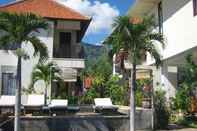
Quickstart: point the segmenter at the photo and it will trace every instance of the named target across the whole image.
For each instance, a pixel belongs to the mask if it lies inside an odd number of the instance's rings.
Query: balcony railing
[[[53,55],[54,58],[75,58],[73,59],[78,58],[83,59],[84,57],[84,51],[83,47],[79,44],[75,44],[77,45],[72,45],[69,47],[64,46],[66,47],[64,47],[54,48]]]
[[[72,68],[81,69],[85,68],[85,60],[84,59],[76,58],[52,58],[52,61],[56,63],[61,69],[61,67],[64,68]]]

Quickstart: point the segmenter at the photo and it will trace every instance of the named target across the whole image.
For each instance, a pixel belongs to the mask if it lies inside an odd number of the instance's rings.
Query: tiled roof
[[[54,0],[23,0],[16,2],[6,5],[0,7],[0,11],[5,11],[17,13],[25,13],[30,12],[43,17],[45,18],[56,19],[74,20],[89,20],[91,19],[85,16],[84,16],[70,8],[58,3]]]

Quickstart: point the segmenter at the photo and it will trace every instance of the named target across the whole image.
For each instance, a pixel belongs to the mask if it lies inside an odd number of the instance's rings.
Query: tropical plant
[[[161,89],[157,89],[154,93],[154,105],[155,109],[154,110],[155,120],[155,124],[154,124],[156,129],[163,129],[167,127],[168,125],[170,116],[169,111],[167,108],[166,102],[166,98],[165,96],[166,92]]]
[[[150,83],[151,80],[149,79],[140,79],[136,81],[137,87],[135,94],[135,98],[136,106],[141,107],[142,107],[142,103],[144,98],[147,98],[147,94],[149,99],[150,98],[149,94],[151,93],[149,92],[145,92],[143,88],[144,86],[145,85],[149,83]]]
[[[34,68],[32,74],[32,80],[31,87],[33,87],[36,82],[42,80],[40,81],[44,81],[45,85],[45,105],[46,103],[47,93],[47,89],[49,86],[52,80],[53,81],[57,81],[62,82],[61,73],[62,75],[61,70],[55,63],[51,62],[47,63],[38,63]]]
[[[40,56],[40,61],[47,57],[48,57],[48,53],[47,48],[44,43],[41,42],[35,35],[35,33],[39,33],[39,29],[47,29],[48,25],[46,21],[40,17],[30,13],[22,14],[16,14],[12,13],[0,12],[0,34],[1,32],[0,41],[0,48],[6,50],[10,50],[17,55],[18,59],[17,68],[17,81],[16,94],[15,115],[15,131],[20,131],[20,121],[19,117],[20,113],[21,97],[21,62],[22,58],[26,59],[29,58],[27,53],[22,47],[23,44],[30,44],[33,46],[34,50],[34,56]]]
[[[193,57],[190,53],[186,58],[186,64],[183,68],[183,70],[184,78],[185,78],[183,82],[182,83],[186,84],[191,88],[195,88],[197,85],[197,80],[196,82],[197,78],[197,65],[192,58]]]
[[[117,76],[112,76],[106,83],[105,97],[107,97],[111,98],[115,105],[116,104],[123,104],[123,102],[122,102],[124,99],[123,87],[120,86],[119,82],[120,78]]]
[[[183,113],[187,113],[189,110],[189,109],[191,102],[191,97],[189,97],[191,93],[191,90],[189,86],[188,88],[188,86],[184,84],[185,85],[181,85],[183,86],[179,89],[178,90],[176,93],[175,98],[172,98],[172,103],[171,108],[176,111],[180,111],[179,110],[183,112]]]
[[[135,93],[135,98],[136,106],[138,107],[142,107],[143,96],[143,92],[142,89],[138,88],[137,89]]]
[[[192,59],[192,55],[188,55],[186,58],[186,64],[182,69],[184,75],[184,79],[181,84],[180,82],[180,87],[177,91],[175,97],[176,98],[172,98],[172,109],[178,111],[182,111],[184,113],[188,113],[190,112],[190,108],[192,103],[192,96],[194,96],[193,91],[196,90],[197,82],[197,65]]]
[[[155,44],[160,43],[164,46],[164,39],[162,35],[162,34],[153,31],[154,28],[155,30],[156,25],[155,25],[153,17],[145,17],[143,20],[131,18],[128,16],[120,16],[115,19],[113,26],[114,28],[113,34],[112,32],[111,36],[104,42],[112,45],[113,51],[115,53],[119,52],[121,48],[122,49],[130,54],[129,55],[130,60],[132,63],[132,85],[130,99],[130,126],[130,130],[133,131],[135,130],[134,113],[135,111],[134,92],[136,89],[136,65],[141,63],[142,57],[146,56],[147,51],[155,60],[155,64],[158,66],[161,62],[160,55],[155,45]]]
[[[86,68],[82,71],[81,76],[81,77],[88,76],[93,78],[93,82],[92,82],[94,87],[97,88],[98,93],[99,91],[100,97],[104,97],[105,84],[107,80],[108,81],[112,73],[112,63],[109,57],[108,56],[108,52],[105,50],[102,55],[98,57],[96,61],[88,60],[86,62]]]

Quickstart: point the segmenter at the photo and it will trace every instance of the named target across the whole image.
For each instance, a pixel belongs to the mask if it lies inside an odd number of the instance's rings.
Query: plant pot
[[[193,97],[192,95],[191,99],[191,103],[190,112],[192,113],[196,113],[197,111],[197,100],[194,95]]]

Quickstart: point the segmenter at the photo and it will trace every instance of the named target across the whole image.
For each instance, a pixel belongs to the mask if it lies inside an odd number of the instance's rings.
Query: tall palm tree
[[[47,63],[41,63],[37,64],[33,70],[32,75],[32,85],[30,86],[33,86],[36,82],[40,80],[43,81],[44,81],[45,85],[45,103],[46,105],[47,89],[49,86],[52,80],[53,81],[59,81],[61,82],[62,80],[61,75],[62,73],[60,68],[55,64],[51,62]]]
[[[28,53],[23,50],[22,45],[29,44],[33,45],[34,51],[34,56],[40,56],[40,61],[47,57],[48,57],[48,53],[47,48],[44,43],[43,43],[33,34],[38,33],[39,33],[39,29],[47,29],[48,25],[46,21],[40,17],[30,13],[23,14],[19,14],[4,12],[0,12],[0,34],[1,32],[0,41],[0,48],[6,50],[10,50],[17,55],[18,59],[17,68],[17,77],[16,75],[17,81],[16,94],[15,115],[15,125],[14,127],[15,131],[20,131],[20,115],[21,95],[21,62],[23,58],[25,59],[29,58]]]
[[[128,52],[129,53],[133,68],[132,75],[132,79],[130,99],[130,131],[135,131],[135,107],[134,94],[136,87],[136,65],[141,63],[142,57],[142,56],[146,55],[147,51],[148,52],[152,55],[155,60],[155,64],[158,66],[161,62],[160,55],[155,45],[155,44],[160,43],[164,46],[164,39],[162,35],[162,34],[152,31],[155,27],[154,20],[152,16],[150,17],[145,17],[145,18],[140,20],[140,19],[131,18],[128,16],[120,16],[115,19],[115,20],[113,24],[114,30],[112,34],[105,42],[106,43],[111,44],[113,48],[113,53],[118,52],[122,49]]]

